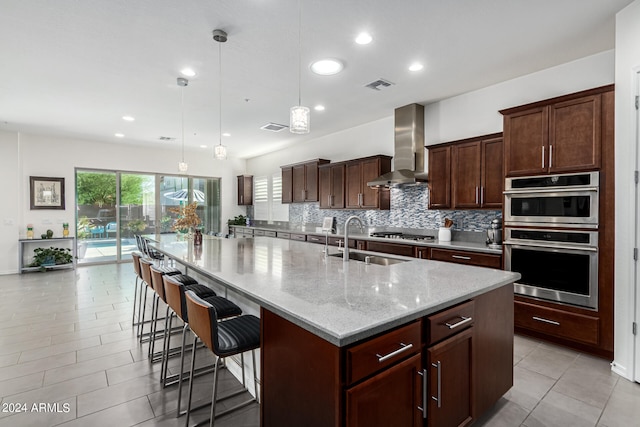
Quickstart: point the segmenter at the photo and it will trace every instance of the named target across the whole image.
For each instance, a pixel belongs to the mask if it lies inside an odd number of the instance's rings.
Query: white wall
[[[638,373],[634,373],[634,338],[631,332],[631,326],[634,319],[634,262],[632,256],[634,245],[633,231],[638,225],[634,223],[635,215],[634,211],[635,189],[633,178],[638,153],[635,141],[635,110],[633,104],[636,91],[635,74],[640,71],[640,9],[640,0],[635,1],[616,15],[615,97],[615,154],[616,210],[615,225],[616,233],[615,294],[614,371],[629,379],[638,378]],[[635,366],[636,372],[640,366]]]
[[[614,51],[611,50],[461,95],[430,104],[425,106],[425,145],[429,145],[502,131],[502,118],[498,110],[613,83],[614,79]],[[269,154],[247,160],[247,171],[254,176],[278,172],[279,166],[317,158],[324,158],[333,161],[339,161],[379,154],[393,155],[393,111],[389,111],[389,117],[319,138]]]
[[[178,149],[152,149],[124,144],[115,145],[98,142],[40,135],[0,132],[0,175],[3,179],[3,213],[0,220],[0,252],[6,255],[0,261],[0,274],[9,274],[18,272],[18,253],[17,239],[26,233],[26,224],[33,223],[36,236],[50,228],[60,235],[63,222],[75,223],[75,187],[74,168],[85,168],[173,174],[177,174],[177,163],[180,153]],[[205,156],[200,152],[186,152],[185,157],[189,165],[189,175],[221,178],[221,219],[230,218],[245,212],[244,208],[236,205],[236,175],[245,173],[245,160],[233,159],[222,161],[214,161],[211,149]],[[65,210],[29,210],[29,176],[64,177],[66,186]]]

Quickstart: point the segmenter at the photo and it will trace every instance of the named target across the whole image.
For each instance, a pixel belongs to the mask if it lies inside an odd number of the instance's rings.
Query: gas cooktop
[[[409,234],[400,232],[386,231],[379,231],[370,233],[370,237],[376,237],[383,238],[404,240],[421,241],[432,241],[436,238],[433,236],[425,235]]]

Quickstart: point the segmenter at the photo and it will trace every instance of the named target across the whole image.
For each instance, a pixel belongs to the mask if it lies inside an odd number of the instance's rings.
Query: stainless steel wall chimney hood
[[[366,184],[371,187],[387,187],[399,185],[414,185],[427,182],[427,175],[424,171],[424,106],[415,103],[395,109],[394,117],[395,121],[394,130],[394,170],[378,177]]]

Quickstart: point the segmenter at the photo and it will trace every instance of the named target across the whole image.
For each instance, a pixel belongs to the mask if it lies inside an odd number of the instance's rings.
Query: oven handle
[[[580,187],[542,188],[530,189],[532,188],[524,189],[515,189],[506,190],[502,193],[506,195],[515,194],[528,194],[535,195],[541,193],[554,193],[577,192],[598,192],[598,187],[591,186],[589,187]]]
[[[533,247],[548,249],[558,249],[571,250],[582,251],[597,252],[599,248],[592,246],[578,246],[564,245],[553,243],[549,244],[529,243],[530,242],[525,243],[516,241],[506,240],[502,244],[520,248]]]

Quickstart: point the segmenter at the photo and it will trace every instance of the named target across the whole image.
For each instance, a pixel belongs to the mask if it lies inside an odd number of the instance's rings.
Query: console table
[[[47,270],[60,269],[75,269],[76,263],[76,250],[75,237],[58,237],[60,238],[42,239],[19,239],[19,270],[20,274],[32,271],[40,271],[43,267]],[[46,248],[51,247],[70,248],[73,261],[71,263],[55,265],[28,267],[29,261],[33,254],[33,249],[40,247]]]

